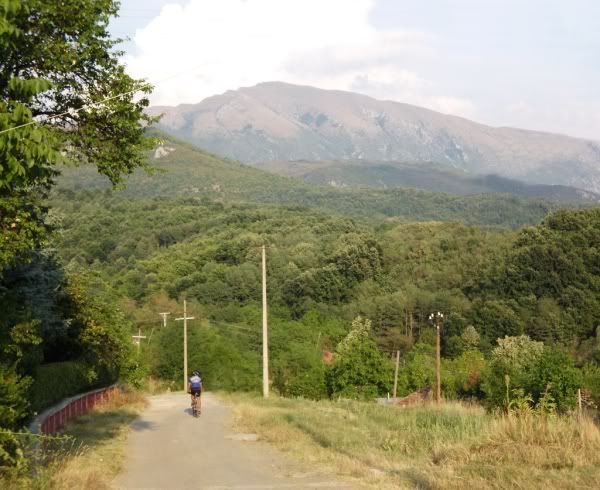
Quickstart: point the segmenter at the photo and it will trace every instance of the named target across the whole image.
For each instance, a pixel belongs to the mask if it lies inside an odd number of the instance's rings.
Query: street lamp
[[[431,313],[429,316],[429,322],[436,327],[436,402],[440,404],[441,398],[441,356],[440,339],[440,335],[441,323],[443,322],[444,314],[438,311],[437,313]]]

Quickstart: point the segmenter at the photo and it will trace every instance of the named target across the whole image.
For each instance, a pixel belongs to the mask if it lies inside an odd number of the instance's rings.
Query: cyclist
[[[192,399],[192,406],[194,401],[195,397],[197,401],[197,405],[198,413],[201,413],[201,398],[202,386],[202,379],[198,371],[193,371],[192,375],[189,379],[188,386],[188,391],[191,395]]]

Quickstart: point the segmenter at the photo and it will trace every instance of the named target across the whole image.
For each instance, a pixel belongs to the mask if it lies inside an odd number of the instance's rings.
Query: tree
[[[352,323],[352,327],[349,333],[338,345],[332,366],[327,375],[328,388],[330,396],[339,396],[348,398],[371,399],[389,392],[392,380],[392,364],[382,356],[378,350],[374,341],[370,338],[371,322],[358,316]]]
[[[505,337],[497,340],[498,346],[493,349],[489,364],[483,375],[482,388],[486,396],[486,401],[489,407],[500,407],[505,403],[507,390],[524,389],[527,385],[527,378],[529,370],[541,357],[544,351],[544,343],[535,341],[524,335],[516,337]]]
[[[87,296],[74,288],[67,294],[59,268],[39,260],[39,250],[45,243],[49,229],[46,222],[47,210],[43,201],[52,187],[61,163],[91,163],[116,186],[124,176],[145,165],[145,152],[154,142],[145,136],[145,127],[155,120],[144,114],[151,86],[127,75],[116,47],[120,40],[111,38],[108,29],[109,19],[117,13],[120,2],[112,0],[72,0],[67,3],[50,0],[0,0],[0,308],[2,315],[0,322],[0,391],[17,414],[13,420],[0,420],[0,426],[21,423],[27,414],[23,388],[42,356],[33,361],[32,352],[67,346],[59,355],[83,355],[89,363],[91,376],[99,376],[99,368],[115,373],[124,363],[130,343],[122,318],[94,294]],[[34,302],[15,301],[14,284],[22,291],[37,292]],[[102,251],[106,256],[111,243],[104,243]]]
[[[479,300],[473,303],[472,319],[478,331],[483,333],[488,339],[492,340],[506,336],[517,336],[522,334],[524,329],[523,321],[515,311],[517,305],[512,301],[507,301],[500,299],[491,299],[487,300]]]
[[[120,3],[112,0],[72,0],[68,6],[77,15],[67,15],[53,0],[3,0],[0,4],[0,163],[0,228],[4,239],[0,245],[0,269],[26,256],[27,252],[43,243],[46,232],[43,221],[45,211],[39,200],[52,186],[59,162],[91,163],[114,184],[119,183],[124,175],[145,164],[144,150],[150,148],[153,142],[144,136],[145,126],[154,120],[143,112],[148,105],[148,98],[135,99],[137,93],[148,93],[151,89],[149,85],[128,76],[119,60],[120,52],[114,48],[120,40],[112,39],[107,29],[110,17],[116,15]]]
[[[575,407],[577,389],[581,387],[583,379],[580,371],[575,367],[573,358],[566,351],[556,348],[546,347],[541,355],[532,365],[526,376],[525,391],[531,395],[535,403],[547,391],[551,395],[559,412]]]
[[[144,134],[144,125],[154,120],[143,113],[149,102],[146,97],[136,100],[136,93],[149,93],[151,89],[148,84],[128,76],[119,58],[122,53],[115,48],[121,40],[111,38],[108,28],[110,18],[118,14],[119,2],[112,0],[71,0],[68,8],[77,15],[65,15],[64,8],[52,0],[4,0],[0,6],[0,131],[42,118],[47,124],[33,124],[0,135],[0,151],[5,162],[0,171],[0,189],[14,190],[32,185],[49,185],[56,172],[54,165],[66,159],[77,162],[90,161],[115,184],[119,182],[123,174],[145,165],[142,150],[149,147]]]

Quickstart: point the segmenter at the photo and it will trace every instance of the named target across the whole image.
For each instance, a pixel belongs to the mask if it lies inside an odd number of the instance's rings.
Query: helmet
[[[195,376],[200,376],[200,375],[199,371],[195,370],[192,374]]]

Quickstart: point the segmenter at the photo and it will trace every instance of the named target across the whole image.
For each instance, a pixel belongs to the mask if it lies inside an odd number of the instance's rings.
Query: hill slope
[[[334,187],[355,188],[366,187],[384,189],[396,187],[405,187],[461,195],[488,193],[501,193],[533,198],[540,198],[567,203],[600,204],[600,194],[572,187],[559,185],[529,184],[524,182],[495,175],[475,175],[429,162],[371,162],[349,161],[321,161],[317,162],[299,161],[286,162],[278,161],[266,161],[254,165],[258,168],[280,175],[298,178],[310,183]]]
[[[278,82],[269,82],[207,98],[198,104],[151,108],[153,114],[165,113],[159,126],[166,131],[218,154],[246,162],[256,162],[268,160],[330,160],[421,161],[435,162],[472,173],[500,175],[536,183],[569,185],[600,193],[600,143],[553,134],[509,128],[495,128],[407,104],[378,100],[359,94],[286,84]]]
[[[126,198],[169,196],[174,197],[204,198],[227,203],[249,203],[307,207],[340,214],[372,219],[395,217],[411,220],[430,220],[459,221],[464,223],[515,226],[537,222],[558,205],[542,200],[528,200],[510,196],[496,195],[455,196],[410,189],[338,189],[314,186],[301,181],[272,174],[233,161],[220,158],[181,142],[172,139],[167,141],[150,156],[150,162],[158,171],[153,175],[140,171],[131,176],[120,194]],[[59,190],[68,194],[74,191],[108,189],[110,185],[89,166],[75,169],[65,169],[58,185]]]

